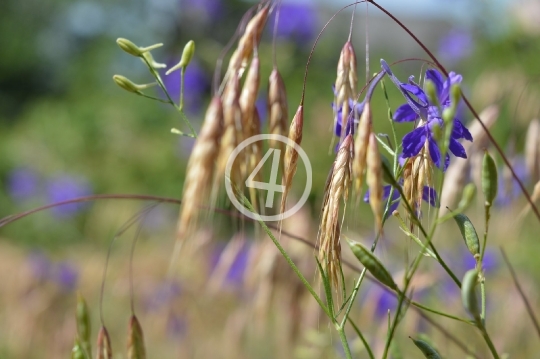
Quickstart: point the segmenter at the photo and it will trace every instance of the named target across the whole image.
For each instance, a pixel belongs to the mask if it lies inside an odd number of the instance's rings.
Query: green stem
[[[491,340],[490,336],[489,336],[485,327],[483,324],[484,323],[478,323],[479,328],[481,331],[482,335],[488,346],[492,354],[494,359],[500,359],[498,354],[492,341]]]
[[[350,323],[354,330],[361,340],[363,342],[364,346],[366,349],[370,358],[371,359],[375,359],[374,355],[370,347],[362,333],[356,325],[352,320],[353,319],[348,318],[349,323]]]
[[[184,100],[184,82],[185,68],[187,67],[182,67],[181,72],[181,83],[180,94],[179,105],[178,110],[182,112],[183,112]]]
[[[352,359],[352,355],[350,350],[346,336],[344,332],[344,328],[342,326],[336,325],[336,328],[339,334],[343,347],[345,353],[345,357],[348,359]]]
[[[471,321],[472,320],[465,319],[446,313],[436,310],[426,306],[414,301],[410,301],[406,296],[406,300],[410,302],[410,304],[411,304],[416,307],[432,313],[435,314],[451,319],[465,323],[471,325],[475,325],[475,322]]]

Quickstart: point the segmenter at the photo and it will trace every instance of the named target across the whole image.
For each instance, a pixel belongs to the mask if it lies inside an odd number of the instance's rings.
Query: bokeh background
[[[171,65],[178,61],[185,42],[195,40],[197,52],[185,75],[186,114],[198,130],[211,94],[211,80],[217,59],[236,28],[243,14],[253,3],[236,0],[142,0],[138,1],[60,0],[3,0],[0,21],[0,217],[43,205],[90,194],[146,194],[179,198],[193,140],[169,133],[172,127],[186,129],[174,108],[124,92],[111,81],[114,74],[123,74],[138,84],[153,81],[141,61],[122,52],[114,41],[123,36],[143,46],[161,42],[165,45],[152,53],[158,61]],[[173,274],[168,273],[178,207],[162,203],[145,215],[133,262],[135,308],[145,332],[149,356],[163,358],[341,358],[339,341],[286,267],[264,279],[260,262],[276,253],[249,225],[241,235],[239,223],[217,214],[212,226],[200,232],[191,256],[181,259]],[[90,203],[67,205],[36,214],[0,228],[0,358],[68,358],[75,336],[74,310],[77,290],[85,296],[92,310],[94,337],[99,327],[99,295],[108,246],[118,229],[149,204],[134,200],[106,200]],[[492,132],[530,190],[536,179],[525,168],[523,154],[526,131],[532,119],[539,117],[540,2],[534,0],[508,1],[454,0],[383,0],[379,3],[399,17],[448,68],[464,75],[463,88],[477,110],[496,103],[500,112]],[[509,176],[503,174],[485,268],[488,278],[488,326],[500,351],[517,358],[533,357],[540,345],[499,254],[498,245],[505,245],[536,310],[540,301],[540,277],[538,225],[531,216],[517,223],[517,214],[526,203]],[[304,146],[314,169],[312,192],[304,209],[285,228],[314,242],[325,180],[332,161],[332,90],[339,52],[347,38],[351,9],[339,14],[322,36],[313,56],[307,81]],[[345,1],[283,1],[276,45],[277,62],[287,86],[291,116],[299,101],[306,62],[317,33]],[[365,47],[368,28],[370,72],[378,71],[380,57],[390,62],[408,58],[427,58],[418,45],[376,8],[358,5],[352,36],[359,61],[359,81],[365,83]],[[104,317],[112,336],[116,358],[124,357],[129,311],[129,260],[134,231],[129,231],[112,245],[103,305]],[[366,284],[353,314],[376,349],[384,343],[387,310],[395,307],[395,300],[375,285]],[[465,317],[458,293],[435,265],[425,264],[415,291],[417,299]],[[396,339],[405,357],[419,357],[407,336],[423,333],[430,337],[446,357],[464,357],[452,344],[411,310]],[[456,228],[449,225],[435,242],[459,276],[474,265]],[[397,277],[403,267],[404,237],[394,228],[388,229],[378,254]],[[361,204],[346,215],[345,226],[352,237],[368,244],[374,236],[369,206]],[[260,48],[263,78],[258,106],[265,129],[265,96],[272,55],[271,25],[267,25]],[[434,318],[484,356],[488,353],[477,332],[462,324]],[[306,277],[316,280],[312,249],[289,240],[285,244],[303,266]],[[389,132],[384,98],[379,90],[374,99],[376,132]],[[400,79],[421,75],[421,62],[411,61],[394,68]],[[175,98],[179,96],[179,72],[166,76],[166,85]],[[482,233],[482,200],[469,213]],[[403,102],[396,91],[388,85],[392,109]],[[366,357],[359,342],[352,340],[358,358]],[[150,90],[148,94],[162,98],[162,92]],[[398,126],[401,135],[411,129]]]

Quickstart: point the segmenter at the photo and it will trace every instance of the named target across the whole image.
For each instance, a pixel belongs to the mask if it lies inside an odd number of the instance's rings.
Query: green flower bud
[[[84,350],[80,343],[78,339],[76,339],[74,346],[72,349],[71,355],[71,359],[87,359],[87,357],[84,352]]]
[[[382,283],[391,288],[397,291],[397,286],[393,280],[392,276],[384,266],[374,255],[374,254],[361,244],[347,239],[347,243],[348,243],[353,253],[356,257],[372,275]]]
[[[145,53],[152,50],[160,47],[164,45],[161,43],[156,44],[146,47],[143,48],[139,47],[129,40],[128,40],[124,38],[118,38],[116,41],[120,48],[129,54],[134,55],[132,56],[140,57]]]
[[[482,189],[485,199],[485,206],[490,208],[497,195],[498,185],[498,179],[497,168],[495,162],[492,158],[487,151],[485,151],[482,168]]]
[[[465,308],[473,317],[477,322],[481,321],[480,313],[477,296],[476,290],[476,286],[478,282],[478,271],[475,269],[467,271],[465,275],[462,282],[461,293],[462,297],[462,301]]]
[[[452,123],[453,125],[453,120],[455,116],[457,110],[457,106],[459,102],[461,96],[461,92],[459,84],[455,84],[451,86],[450,95],[451,99],[450,106],[444,109],[442,113],[442,117],[445,124],[449,124]]]
[[[431,103],[435,105],[440,109],[440,105],[435,85],[432,80],[427,80],[424,85],[426,92]]]
[[[476,231],[472,223],[469,218],[465,215],[461,214],[455,214],[454,218],[458,226],[468,248],[472,255],[476,258],[480,253],[480,245],[478,236]]]
[[[157,84],[156,82],[147,84],[136,84],[131,81],[125,77],[121,75],[115,75],[114,74],[113,79],[118,86],[129,92],[140,94],[142,90],[158,85]]]
[[[171,68],[166,72],[166,76],[167,75],[179,69],[185,70],[185,69],[189,64],[194,54],[195,48],[195,44],[193,40],[190,40],[185,46],[179,63]]]

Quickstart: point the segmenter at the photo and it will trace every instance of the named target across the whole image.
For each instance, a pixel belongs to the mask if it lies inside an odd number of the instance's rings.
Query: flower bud
[[[140,94],[141,91],[154,86],[158,84],[156,82],[147,84],[136,84],[131,81],[125,77],[121,75],[115,75],[114,74],[113,79],[118,86],[129,92]]]
[[[118,38],[116,41],[120,48],[129,54],[130,54],[137,57],[141,57],[144,53],[160,47],[164,45],[161,43],[156,44],[143,48],[139,47],[129,40],[128,40],[124,38]]]
[[[436,105],[439,109],[440,105],[435,85],[432,80],[426,80],[424,85],[426,93],[431,103]]]
[[[169,75],[170,73],[179,69],[185,70],[185,69],[189,64],[194,54],[195,48],[195,44],[193,40],[190,40],[185,46],[179,63],[171,68],[166,72],[166,75]]]

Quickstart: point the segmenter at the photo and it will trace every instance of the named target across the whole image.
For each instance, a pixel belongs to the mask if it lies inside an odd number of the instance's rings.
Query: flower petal
[[[464,147],[457,140],[453,138],[450,138],[449,145],[449,149],[456,157],[467,158],[466,152]]]
[[[437,195],[436,190],[428,186],[424,186],[423,189],[423,194],[422,196],[423,200],[430,204],[433,208],[437,206]]]
[[[427,136],[426,127],[422,126],[414,130],[404,136],[402,140],[403,154],[403,158],[408,158],[417,155],[425,143]]]
[[[426,80],[430,80],[434,83],[436,90],[437,97],[440,98],[440,96],[442,92],[444,84],[444,79],[442,75],[438,70],[434,69],[428,69],[426,72],[425,76]]]
[[[406,103],[398,107],[395,112],[393,118],[394,121],[399,122],[411,122],[417,120],[419,117],[417,113],[413,111],[409,104]]]
[[[439,168],[440,168],[440,162],[441,154],[438,145],[435,140],[431,137],[429,139],[428,145],[431,158],[434,164]]]

